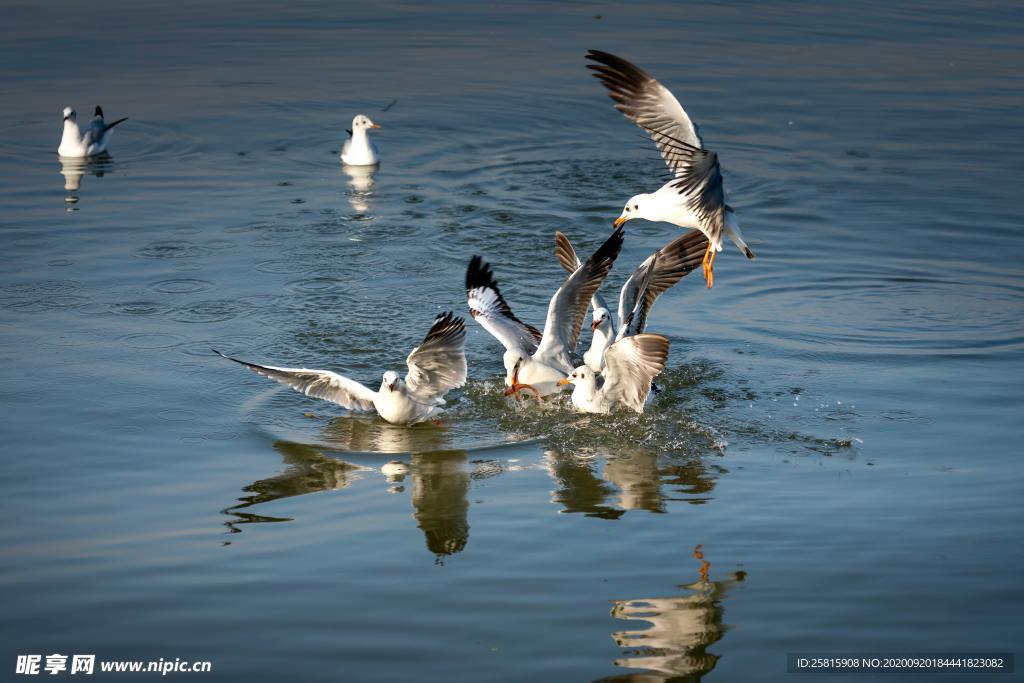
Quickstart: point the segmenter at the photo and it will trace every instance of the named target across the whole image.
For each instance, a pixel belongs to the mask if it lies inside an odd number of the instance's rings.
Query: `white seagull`
[[[584,364],[594,372],[600,372],[605,367],[604,354],[614,342],[643,332],[651,309],[656,299],[701,264],[709,240],[698,230],[689,230],[652,254],[637,267],[622,286],[619,297],[617,323],[613,321],[611,312],[600,293],[595,293],[592,302],[592,340],[590,348],[583,354]],[[556,232],[556,256],[564,269],[571,273],[581,265],[570,240],[560,232]]]
[[[642,413],[654,379],[664,368],[668,356],[669,340],[660,334],[640,333],[620,340],[610,346],[605,353],[606,369],[598,375],[585,365],[577,368],[559,382],[563,385],[574,384],[571,400],[577,410],[590,413],[609,413],[620,407]]]
[[[696,127],[673,94],[645,71],[621,58],[605,52],[590,50],[586,58],[597,63],[588,65],[607,88],[616,108],[650,135],[674,177],[653,193],[638,194],[629,199],[614,225],[619,226],[629,220],[637,218],[671,223],[684,228],[697,228],[708,237],[709,243],[703,260],[704,274],[709,289],[713,284],[713,264],[716,252],[721,251],[723,233],[731,239],[749,260],[755,256],[744,241],[733,209],[725,203],[723,183],[717,154],[704,148]]]
[[[467,301],[473,318],[502,343],[506,350],[503,357],[506,373],[506,395],[517,395],[520,390],[531,390],[539,400],[560,390],[559,382],[574,368],[572,357],[587,310],[588,303],[610,270],[623,244],[623,229],[617,229],[581,266],[568,276],[550,300],[543,334],[516,318],[501,294],[489,266],[477,255],[471,259],[466,275]]]
[[[369,140],[368,129],[381,129],[381,126],[375,123],[367,116],[360,114],[354,117],[351,130],[347,130],[349,137],[343,144],[340,154],[341,162],[347,165],[356,166],[369,166],[378,164],[378,152],[376,146]]]
[[[422,343],[411,352],[407,359],[408,372],[404,380],[394,370],[385,372],[379,390],[374,391],[358,382],[331,371],[299,368],[285,368],[252,364],[214,351],[223,357],[238,363],[261,375],[275,380],[313,397],[327,400],[354,411],[375,411],[388,423],[405,425],[417,423],[434,417],[443,411],[444,396],[449,390],[463,386],[468,375],[464,347],[465,331],[463,318],[454,318],[452,313],[445,313],[437,317]]]
[[[108,124],[104,120],[102,108],[97,106],[92,120],[83,133],[77,122],[77,113],[72,107],[65,107],[63,111],[63,133],[58,151],[59,157],[70,158],[78,158],[96,156],[105,152],[114,127],[128,119],[125,117]]]

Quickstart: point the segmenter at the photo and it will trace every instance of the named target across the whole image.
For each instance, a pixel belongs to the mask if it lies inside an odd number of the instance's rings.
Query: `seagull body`
[[[354,117],[348,139],[343,144],[340,154],[341,163],[353,166],[370,166],[378,164],[378,152],[374,143],[370,141],[368,134],[369,129],[378,129],[382,127],[375,123],[367,116],[361,114]]]
[[[499,340],[506,349],[502,359],[506,370],[506,394],[513,395],[524,389],[534,392],[538,399],[562,390],[559,382],[574,368],[572,358],[589,302],[610,270],[623,244],[623,230],[617,229],[582,265],[569,275],[550,300],[543,334],[516,318],[500,293],[489,266],[478,256],[473,257],[467,270],[467,301],[473,318]]]
[[[725,203],[723,182],[717,155],[704,147],[696,127],[673,94],[645,71],[625,60],[609,53],[591,50],[586,58],[597,63],[588,65],[607,89],[618,110],[649,134],[674,177],[653,193],[638,194],[629,199],[615,225],[637,218],[673,224],[683,228],[696,228],[705,234],[709,241],[703,262],[705,278],[710,288],[713,284],[713,265],[715,254],[721,250],[723,234],[731,239],[749,260],[755,256],[744,241],[733,209]]]
[[[585,365],[574,369],[568,376],[560,380],[560,384],[574,386],[571,398],[573,405],[578,411],[590,413],[609,413],[619,408],[629,409],[639,413],[643,412],[653,379],[663,370],[668,356],[669,340],[660,334],[640,333],[620,339],[610,346],[605,353],[606,368],[600,375]]]
[[[98,106],[95,109],[95,115],[83,133],[78,124],[76,111],[70,107],[65,107],[63,111],[64,120],[62,137],[58,151],[59,156],[66,158],[78,158],[96,156],[105,152],[111,136],[113,128],[128,118],[125,117],[108,124],[104,120],[102,108]]]
[[[610,310],[600,294],[595,294],[591,303],[593,310],[591,328],[593,332],[591,347],[583,354],[584,364],[593,372],[599,372],[605,368],[604,356],[608,348],[617,341],[643,332],[651,309],[659,296],[700,265],[709,240],[699,231],[691,229],[652,254],[635,269],[620,290],[617,322],[613,320]],[[556,231],[556,256],[565,270],[572,272],[581,265],[572,244],[564,234]]]
[[[406,361],[409,369],[404,380],[394,371],[385,372],[379,389],[375,391],[356,381],[330,371],[299,368],[285,368],[253,364],[215,352],[223,357],[238,363],[261,375],[275,380],[313,397],[331,401],[353,411],[375,411],[386,421],[393,424],[412,424],[435,417],[443,411],[444,395],[450,390],[465,385],[467,370],[464,348],[465,331],[463,318],[454,318],[450,312],[437,317],[422,343],[411,352]]]

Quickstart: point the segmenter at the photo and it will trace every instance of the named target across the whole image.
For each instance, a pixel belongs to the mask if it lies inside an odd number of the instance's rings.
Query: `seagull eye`
[[[638,210],[638,204],[635,204],[634,207],[635,210]]]

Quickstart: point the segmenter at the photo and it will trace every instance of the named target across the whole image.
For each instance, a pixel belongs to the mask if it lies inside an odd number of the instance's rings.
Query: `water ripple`
[[[213,290],[216,286],[214,283],[204,280],[188,278],[177,278],[173,279],[161,280],[150,284],[149,288],[154,291],[171,294],[192,294]]]

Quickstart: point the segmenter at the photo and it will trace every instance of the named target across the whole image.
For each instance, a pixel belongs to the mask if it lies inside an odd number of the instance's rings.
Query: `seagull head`
[[[353,131],[363,129],[361,130],[372,129],[379,129],[382,127],[375,123],[367,116],[360,114],[353,119],[352,126]]]
[[[563,386],[571,384],[577,386],[594,387],[596,382],[595,373],[586,366],[580,366],[565,378],[558,381],[559,386]]]
[[[611,323],[611,315],[609,311],[603,307],[599,307],[593,311],[591,327],[592,331],[596,331],[600,329],[604,332],[608,333]]]
[[[64,121],[76,121],[76,113],[74,109],[70,107],[65,107],[63,110],[63,117]]]
[[[624,223],[635,218],[644,218],[646,205],[651,195],[647,194],[639,194],[630,198],[625,205],[621,214],[614,222],[613,226],[617,228]]]
[[[394,391],[399,387],[401,380],[397,372],[392,371],[388,371],[383,374],[382,391],[385,387],[390,391]]]

